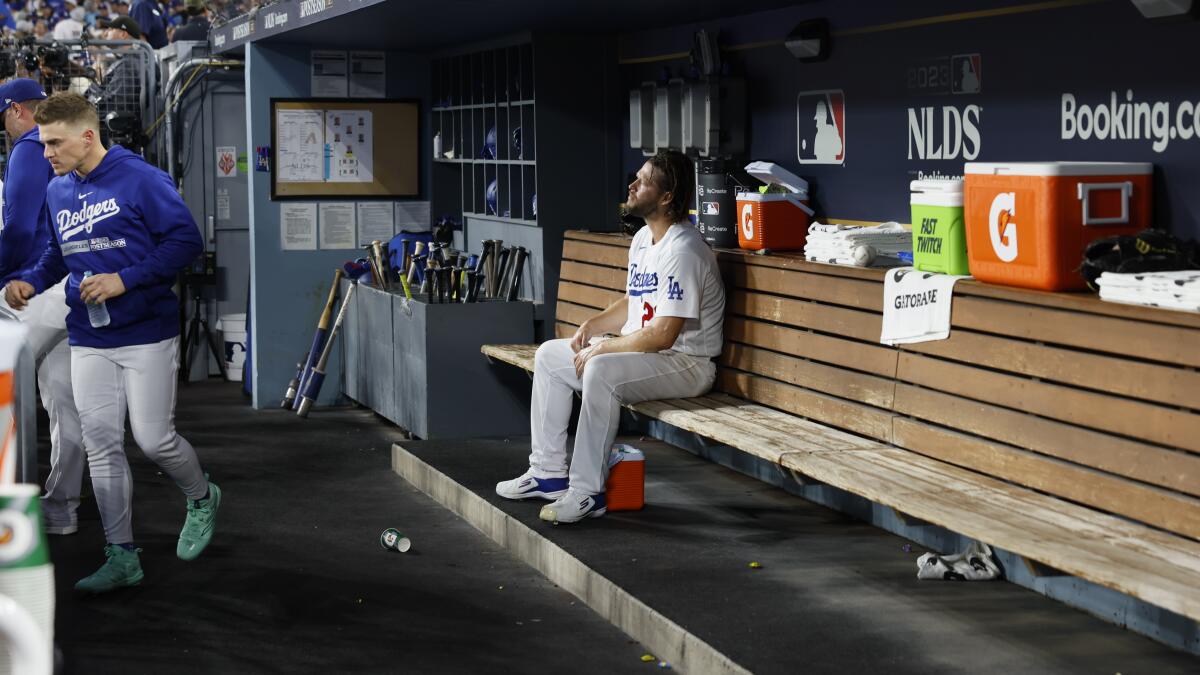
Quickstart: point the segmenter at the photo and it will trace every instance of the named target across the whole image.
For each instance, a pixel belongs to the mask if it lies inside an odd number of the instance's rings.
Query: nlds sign
[[[961,158],[973,161],[979,154],[981,147],[980,126],[981,106],[969,105],[961,110],[954,106],[908,108],[908,159],[931,160],[951,160]]]

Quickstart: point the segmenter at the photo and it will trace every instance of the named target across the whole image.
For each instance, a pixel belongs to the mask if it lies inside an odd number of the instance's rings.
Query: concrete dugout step
[[[580,600],[681,672],[700,673],[930,672],[931,668],[989,673],[1028,672],[1194,672],[1195,659],[1007,582],[960,583],[916,580],[916,560],[923,549],[901,538],[722,467],[661,441],[621,438],[647,454],[646,507],[638,512],[616,512],[577,524],[553,526],[537,519],[543,500],[512,502],[495,496],[494,483],[520,475],[527,466],[528,438],[401,442],[392,448],[393,470]]]

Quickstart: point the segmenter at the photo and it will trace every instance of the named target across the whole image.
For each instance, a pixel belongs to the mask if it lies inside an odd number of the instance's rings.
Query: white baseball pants
[[[157,343],[113,348],[72,347],[72,378],[94,490],[107,542],[114,544],[133,543],[131,511],[132,486],[131,473],[123,445],[125,419],[127,411],[135,443],[182,489],[188,499],[201,499],[209,488],[193,446],[176,433],[174,426],[179,339],[175,337]]]
[[[529,462],[536,476],[545,478],[569,476],[570,489],[593,495],[604,492],[608,454],[616,436],[622,404],[653,400],[699,396],[707,392],[715,380],[715,363],[710,359],[669,351],[654,353],[615,353],[598,355],[588,361],[582,379],[577,377],[569,338],[544,342],[536,351],[531,411],[532,450]],[[572,396],[575,391],[582,392],[582,404],[569,471],[567,462],[566,441],[572,406]]]
[[[85,458],[79,417],[72,394],[71,377],[71,357],[65,322],[69,310],[65,300],[65,280],[30,299],[24,310],[13,311],[0,293],[0,302],[26,325],[28,344],[37,364],[37,382],[41,401],[48,414],[51,448],[50,469],[42,502],[46,519],[54,525],[72,523],[78,505]]]

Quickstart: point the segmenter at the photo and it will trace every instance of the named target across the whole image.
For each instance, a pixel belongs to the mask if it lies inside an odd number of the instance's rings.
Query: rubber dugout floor
[[[198,450],[206,469],[225,492],[214,543],[195,563],[174,558],[175,542],[186,511],[182,494],[126,439],[134,477],[134,528],[146,576],[142,586],[88,599],[74,595],[72,585],[102,564],[103,535],[93,499],[84,499],[79,534],[50,538],[58,590],[56,636],[68,673],[267,673],[396,672],[612,673],[655,669],[639,660],[645,650],[580,603],[407,484],[390,470],[390,448],[398,430],[367,411],[347,409],[317,411],[306,421],[277,410],[254,412],[236,384],[205,382],[180,386],[177,428]],[[413,539],[413,549],[403,555],[382,550],[378,537],[386,527],[398,527]]]

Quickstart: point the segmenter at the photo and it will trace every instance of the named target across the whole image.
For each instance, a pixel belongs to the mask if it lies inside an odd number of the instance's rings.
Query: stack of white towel
[[[1118,273],[1104,272],[1097,280],[1100,290],[1101,299],[1109,301],[1151,306],[1184,311],[1200,312],[1200,270],[1182,270],[1176,271],[1133,273]]]
[[[857,266],[897,266],[903,264],[896,255],[901,251],[912,251],[912,233],[897,223],[891,222],[872,227],[820,223],[815,221],[809,228],[803,253],[808,261]]]

